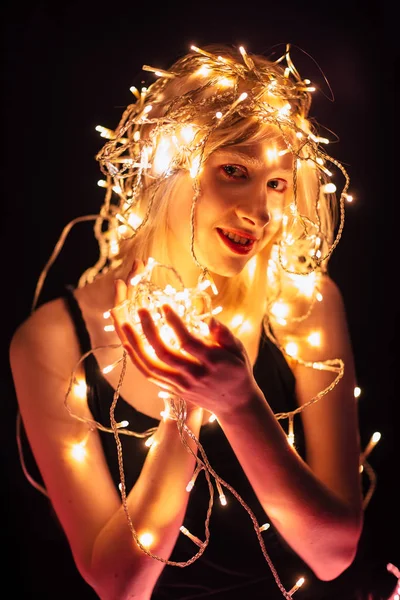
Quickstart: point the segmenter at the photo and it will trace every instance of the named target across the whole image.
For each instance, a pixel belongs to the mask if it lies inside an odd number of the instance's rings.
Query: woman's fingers
[[[209,351],[210,346],[206,340],[202,340],[190,333],[185,325],[180,318],[169,305],[163,305],[162,309],[165,315],[167,323],[172,327],[176,334],[181,348],[188,353],[199,360],[203,360]]]
[[[163,309],[167,322],[174,330],[180,342],[181,348],[200,360],[206,360],[211,358],[210,351],[214,354],[216,349],[232,352],[236,356],[241,357],[244,351],[244,347],[240,340],[234,336],[230,329],[212,317],[209,327],[211,336],[214,341],[217,345],[211,344],[206,340],[200,340],[189,332],[180,318],[169,305],[164,305]]]
[[[241,341],[233,334],[229,328],[222,323],[218,321],[213,317],[212,317],[209,324],[210,332],[214,340],[224,349],[228,350],[238,356],[242,356],[244,351],[244,347]]]
[[[207,372],[206,367],[198,362],[193,358],[183,356],[177,352],[172,348],[168,347],[162,338],[159,330],[147,310],[141,309],[137,312],[140,316],[143,332],[159,359],[167,365],[180,370],[195,378],[204,376]]]
[[[151,357],[144,347],[139,335],[129,323],[123,323],[122,328],[126,340],[124,347],[131,359],[143,374],[154,382],[158,383],[158,385],[163,384],[170,387],[176,387],[183,389],[187,386],[187,382],[182,372],[169,369],[167,365],[158,364],[157,359],[155,360]]]
[[[114,282],[115,291],[114,304],[117,306],[123,303],[127,296],[127,288],[126,283],[122,280],[117,278]]]
[[[127,281],[128,285],[131,285],[131,280],[137,275],[141,274],[144,270],[144,264],[142,260],[138,259],[134,259],[132,266],[129,272],[127,277]]]

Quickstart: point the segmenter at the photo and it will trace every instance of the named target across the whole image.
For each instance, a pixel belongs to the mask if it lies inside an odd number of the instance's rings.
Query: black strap
[[[65,287],[66,291],[65,298],[67,302],[70,314],[73,321],[80,346],[81,352],[85,353],[91,350],[91,343],[90,339],[82,313],[78,303],[74,295],[74,287],[71,285],[66,285]]]
[[[74,287],[71,285],[65,285],[66,292],[64,296],[73,322],[80,347],[82,355],[91,351],[91,340],[80,308],[74,294]],[[88,407],[92,410],[97,397],[97,382],[99,374],[99,366],[96,358],[92,352],[83,360],[84,371],[87,388],[87,393]]]

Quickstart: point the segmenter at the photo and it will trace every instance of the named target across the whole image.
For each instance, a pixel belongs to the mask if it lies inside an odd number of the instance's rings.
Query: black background
[[[288,41],[292,44],[291,58],[303,77],[308,77],[323,91],[315,96],[312,114],[337,140],[329,150],[348,169],[355,202],[347,207],[344,234],[331,259],[331,273],[344,294],[362,394],[359,400],[362,442],[364,447],[375,430],[383,435],[369,459],[377,475],[377,489],[365,514],[371,534],[369,543],[373,561],[400,563],[397,489],[399,476],[395,443],[397,388],[398,273],[397,230],[397,161],[398,131],[395,110],[398,71],[395,20],[385,3],[327,2],[263,2],[153,3],[73,2],[64,3],[32,2],[23,7],[18,3],[2,3],[3,52],[2,135],[3,308],[1,456],[4,473],[2,491],[6,565],[19,576],[17,587],[33,597],[52,598],[82,597],[84,589],[70,567],[70,556],[55,545],[56,533],[46,521],[48,507],[41,494],[25,480],[18,457],[15,432],[16,404],[8,363],[8,344],[15,327],[29,315],[36,282],[65,224],[73,218],[98,211],[104,196],[96,181],[102,177],[94,157],[103,142],[94,126],[115,127],[125,106],[133,100],[128,87],[152,82],[154,76],[141,70],[143,63],[166,68],[193,43],[200,47],[213,41],[245,46],[248,51],[281,56]],[[44,285],[42,300],[56,296],[65,282],[75,283],[82,271],[98,257],[90,223],[74,227]]]

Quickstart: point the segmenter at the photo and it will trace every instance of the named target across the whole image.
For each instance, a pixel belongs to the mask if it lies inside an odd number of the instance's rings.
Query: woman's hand
[[[170,347],[162,338],[155,322],[147,309],[139,308],[138,312],[143,332],[143,337],[133,326],[128,312],[129,289],[123,281],[116,281],[116,302],[118,306],[111,311],[116,330],[126,351],[134,364],[148,379],[162,388],[181,397],[187,401],[213,413],[217,416],[229,413],[245,405],[251,399],[258,388],[253,376],[251,364],[243,344],[225,325],[212,318],[209,324],[210,335],[206,338],[201,338],[190,332],[182,320],[169,305],[164,305],[162,309],[167,323],[173,330],[179,343],[179,349]],[[136,264],[128,279],[143,269],[143,265]],[[147,343],[151,345],[155,353],[146,350]]]

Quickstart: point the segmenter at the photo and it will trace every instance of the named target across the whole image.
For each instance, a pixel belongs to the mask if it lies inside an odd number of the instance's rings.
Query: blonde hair
[[[193,183],[195,201],[201,190],[200,168],[210,155],[220,148],[238,144],[247,144],[273,137],[282,140],[286,149],[294,158],[294,199],[288,206],[282,228],[264,250],[257,255],[256,265],[248,266],[238,275],[227,279],[219,292],[218,301],[228,311],[240,305],[247,314],[252,313],[257,322],[267,308],[267,269],[273,247],[279,248],[278,259],[280,269],[292,273],[306,274],[314,270],[326,270],[329,258],[342,233],[335,236],[338,213],[336,196],[323,190],[331,175],[326,166],[327,161],[339,168],[346,178],[343,198],[348,186],[347,174],[338,162],[322,150],[316,125],[308,119],[312,89],[308,80],[301,79],[290,58],[288,46],[284,56],[274,62],[261,55],[250,55],[242,48],[211,45],[203,49],[195,48],[175,62],[168,71],[145,66],[144,70],[153,71],[160,77],[147,88],[135,92],[137,102],[127,107],[116,130],[97,155],[101,170],[108,177],[106,199],[94,229],[100,245],[100,260],[82,275],[79,285],[90,282],[103,270],[120,265],[128,254],[146,261],[157,245],[157,256],[168,263],[169,259],[166,245],[168,204],[183,174],[192,169],[197,159]],[[160,147],[168,147],[168,161],[158,171],[154,168],[161,156]],[[286,243],[295,228],[302,248],[300,255],[295,245]],[[317,239],[318,251],[304,251],[304,246],[315,244]],[[132,226],[132,214],[142,219],[140,226]],[[103,222],[108,221],[108,230],[103,232]],[[186,139],[184,133],[190,129],[190,136]],[[122,223],[125,233],[120,235]]]

